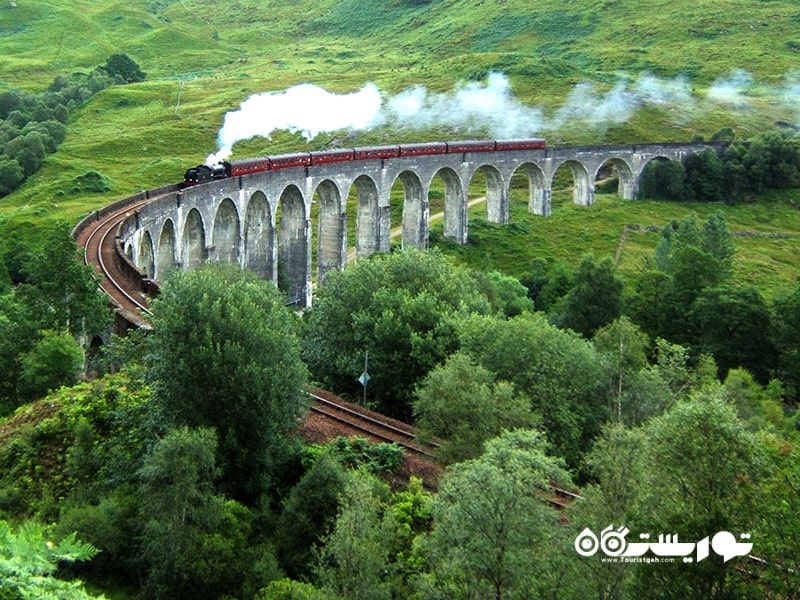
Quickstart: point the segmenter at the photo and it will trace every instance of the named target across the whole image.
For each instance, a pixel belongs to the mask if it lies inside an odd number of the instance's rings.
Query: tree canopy
[[[565,458],[570,465],[577,465],[589,442],[609,414],[609,408],[606,398],[608,370],[606,362],[591,343],[572,332],[561,330],[551,325],[542,314],[524,314],[508,320],[477,316],[466,320],[460,326],[462,348],[482,366],[501,380],[513,383],[518,393],[530,398],[533,411],[541,415],[544,427],[559,455]]]
[[[304,390],[307,372],[300,358],[297,320],[283,305],[283,299],[272,284],[236,267],[216,264],[208,264],[191,272],[177,272],[163,285],[160,297],[152,304],[154,327],[149,370],[157,397],[168,421],[176,425],[215,428],[219,439],[218,464],[222,471],[223,489],[237,498],[249,497],[264,490],[267,477],[276,461],[280,461],[289,435],[295,428],[308,403]]]
[[[315,377],[337,390],[359,396],[359,384],[355,381],[363,372],[365,353],[369,352],[369,399],[375,401],[381,411],[390,415],[407,418],[411,412],[410,405],[414,386],[427,372],[457,348],[458,338],[454,323],[456,315],[473,312],[485,314],[491,311],[489,301],[479,290],[469,271],[455,266],[439,252],[405,251],[373,256],[341,272],[332,273],[325,286],[320,288],[304,332],[303,355]]]
[[[434,528],[422,548],[431,566],[429,573],[421,578],[420,584],[424,597],[437,597],[458,599],[485,598],[509,598],[518,599],[548,595],[553,592],[545,555],[539,549],[552,538],[556,518],[555,511],[548,506],[544,496],[554,481],[566,484],[568,478],[559,461],[547,454],[547,442],[539,432],[520,430],[504,434],[488,443],[484,454],[480,457],[454,465],[442,480],[439,493],[433,501],[432,510]]]

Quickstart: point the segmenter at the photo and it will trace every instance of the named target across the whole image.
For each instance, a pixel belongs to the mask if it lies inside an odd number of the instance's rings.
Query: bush
[[[104,193],[112,190],[111,181],[99,172],[92,170],[78,176],[73,179],[73,184],[72,191],[79,193],[87,192],[92,193]]]
[[[0,197],[4,196],[8,194],[21,184],[25,177],[24,171],[18,162],[0,155]]]
[[[355,468],[364,466],[371,472],[376,474],[395,471],[402,463],[404,459],[404,450],[395,443],[384,443],[372,444],[365,438],[358,436],[348,438],[340,436],[330,444],[331,453],[344,465]]]
[[[146,77],[146,73],[144,73],[136,62],[126,55],[122,54],[114,54],[108,57],[105,65],[98,68],[103,71],[113,78],[118,78],[124,83],[131,83],[144,81]]]
[[[79,344],[67,333],[58,333],[47,331],[43,336],[33,347],[31,351],[23,355],[21,359],[21,369],[18,393],[23,399],[33,399],[38,398],[63,385],[70,385],[75,383],[83,365],[84,356]]]
[[[640,197],[644,198],[680,201],[684,199],[685,178],[686,174],[683,165],[678,161],[656,160],[649,163],[642,172],[640,183]]]

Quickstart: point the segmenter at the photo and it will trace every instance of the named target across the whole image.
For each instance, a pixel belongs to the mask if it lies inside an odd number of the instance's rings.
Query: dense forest
[[[800,588],[800,296],[799,263],[800,109],[796,68],[798,8],[791,0],[674,1],[654,8],[623,0],[560,6],[535,0],[471,1],[236,0],[223,9],[195,0],[152,2],[18,0],[0,8],[0,456],[0,598],[220,598],[261,599],[794,598]],[[297,124],[235,144],[233,157],[342,146],[500,136],[493,127],[520,120],[551,145],[706,140],[729,142],[727,149],[648,165],[636,201],[617,200],[614,169],[601,170],[593,207],[572,206],[569,168],[556,172],[550,220],[528,214],[528,181],[511,180],[509,226],[489,224],[479,203],[470,209],[468,244],[455,246],[432,223],[430,252],[393,250],[333,272],[305,312],[290,311],[275,285],[226,264],[172,273],[152,306],[152,330],[112,336],[113,314],[69,232],[79,217],[131,192],[172,183],[216,148],[225,115],[252,95],[307,82],[344,94],[372,84],[388,105],[423,97],[426,109],[410,123],[388,120],[368,131],[332,130],[308,137]],[[345,437],[322,443],[301,436],[312,384],[416,426],[422,439],[439,442],[433,480],[411,473],[400,446]],[[429,118],[470,90],[487,100],[493,81],[501,83],[497,120]],[[443,193],[435,180],[428,198],[433,214]],[[365,394],[359,379],[368,352],[370,380]],[[571,491],[571,500],[557,508],[555,489]]]
[[[440,252],[400,251],[373,257],[334,275],[302,318],[289,311],[276,287],[234,267],[212,264],[170,277],[153,307],[153,332],[132,333],[85,357],[80,341],[101,331],[110,317],[65,230],[48,242],[63,249],[46,260],[5,254],[7,265],[19,263],[26,278],[3,295],[5,355],[4,403],[20,407],[0,428],[0,509],[17,527],[5,529],[7,566],[2,574],[16,598],[40,589],[83,591],[67,582],[77,577],[153,597],[350,598],[635,597],[658,588],[664,597],[785,597],[797,584],[798,432],[797,421],[800,288],[772,302],[729,277],[736,247],[721,211],[701,223],[694,215],[667,225],[633,292],[626,292],[611,260],[586,256],[575,269],[562,263],[534,265],[524,285],[512,277],[458,266]],[[435,489],[425,488],[384,451],[367,460],[340,443],[307,446],[295,431],[309,404],[302,389],[311,380],[358,399],[357,375],[366,349],[370,356],[370,403],[378,410],[416,423],[425,435],[441,439],[440,462],[446,467]],[[587,526],[597,533],[612,523],[643,532],[668,531],[690,541],[724,530],[751,534],[759,563],[728,561],[713,555],[701,565],[608,563],[576,556],[574,540]],[[581,489],[581,497],[560,513],[546,500],[552,485]],[[92,380],[44,394],[75,382],[89,363]]]

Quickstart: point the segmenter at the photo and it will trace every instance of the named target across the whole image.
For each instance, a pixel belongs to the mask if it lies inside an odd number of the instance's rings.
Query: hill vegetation
[[[791,75],[796,55],[796,25],[800,16],[793,2],[676,2],[645,10],[634,1],[574,2],[568,10],[544,2],[447,0],[424,3],[324,2],[232,2],[222,11],[204,2],[72,2],[68,4],[29,0],[0,10],[0,79],[6,87],[41,93],[58,75],[91,71],[117,51],[130,56],[148,73],[148,79],[135,85],[105,89],[70,120],[67,140],[43,171],[20,192],[3,202],[3,208],[37,206],[71,220],[108,200],[90,193],[57,200],[57,192],[70,189],[74,178],[94,169],[111,180],[113,197],[177,180],[186,164],[195,164],[216,148],[215,138],[225,112],[235,108],[249,95],[309,81],[337,92],[351,92],[372,80],[388,95],[419,84],[439,93],[452,90],[460,81],[481,80],[491,71],[506,72],[520,101],[552,111],[565,104],[579,82],[592,83],[600,94],[613,89],[622,75],[634,79],[647,72],[665,83],[685,75],[688,90],[699,99],[694,105],[677,106],[674,98],[642,108],[628,122],[588,127],[578,121],[547,132],[552,142],[685,140],[697,133],[708,136],[724,126],[733,126],[739,138],[748,137],[779,120],[795,123],[797,105],[781,96],[792,84]],[[298,136],[288,135],[243,149],[241,154],[299,148],[306,144]],[[705,101],[710,90],[725,83],[729,92],[743,92],[733,103]],[[352,143],[379,142],[397,134],[380,130],[358,136]],[[744,69],[753,76],[749,86],[730,78],[735,69]],[[452,132],[432,131],[405,133],[413,139],[436,138]],[[329,143],[332,136],[321,136],[312,146]],[[768,53],[761,44],[766,35],[771,41]]]
[[[515,98],[551,118],[551,128],[541,132],[553,143],[686,140],[730,127],[738,139],[749,138],[779,122],[796,123],[800,117],[793,66],[797,55],[796,27],[800,14],[792,1],[674,2],[647,9],[627,0],[573,3],[568,10],[545,2],[444,0],[431,2],[394,1],[388,4],[368,2],[232,2],[223,9],[193,0],[154,2],[54,2],[30,0],[0,9],[0,91],[18,89],[35,94],[45,91],[58,76],[92,72],[118,52],[132,57],[148,75],[146,81],[104,89],[69,117],[66,141],[20,189],[0,202],[0,218],[36,224],[59,218],[73,222],[91,210],[127,194],[178,180],[186,166],[199,163],[214,149],[224,114],[255,93],[282,89],[306,81],[340,93],[355,91],[371,81],[387,96],[421,84],[432,92],[449,92],[465,81],[484,81],[490,70],[507,74]],[[307,142],[298,134],[283,133],[238,144],[233,157],[345,143],[349,145],[486,135],[486,131],[457,131],[437,125],[423,131],[374,130],[352,134],[333,132]],[[603,123],[556,119],[558,108],[567,106],[582,84],[592,85],[588,103],[603,104],[607,120]],[[629,118],[617,122],[620,81],[628,81],[624,91],[647,88],[652,102],[638,103]],[[732,228],[762,231],[761,224],[733,215]],[[756,256],[743,270],[757,273],[764,269]],[[564,233],[577,238],[583,230],[564,223]],[[772,255],[798,254],[768,243]],[[790,218],[779,201],[769,211]],[[495,267],[513,274],[519,270],[500,263]],[[672,218],[657,211],[658,226]],[[771,41],[768,53],[762,45],[766,35]],[[534,238],[540,249],[552,243]],[[615,238],[623,232],[613,224]]]
[[[710,156],[648,173],[659,201],[616,199],[614,172],[605,173],[593,206],[574,206],[568,168],[557,173],[551,219],[529,214],[526,181],[512,181],[510,226],[487,224],[480,203],[470,208],[470,242],[460,247],[441,239],[441,225],[430,228],[438,252],[390,252],[333,274],[303,319],[288,310],[272,285],[236,269],[211,265],[170,278],[154,307],[155,334],[116,338],[99,350],[110,316],[69,237],[69,223],[121,196],[174,181],[216,149],[224,116],[253,94],[309,82],[343,94],[373,82],[385,99],[416,86],[445,97],[504,73],[508,93],[551,144],[753,138],[780,123],[785,130],[800,126],[799,9],[794,0],[575,1],[567,5],[537,0],[233,0],[222,4],[189,0],[17,0],[0,8],[0,97],[56,123],[49,127],[17,123],[12,155],[42,165],[0,203],[0,596],[14,599],[62,592],[81,599],[100,589],[118,598],[413,598],[642,597],[660,589],[663,597],[788,597],[798,589],[800,340],[800,220],[796,137],[771,158],[738,144],[723,163]],[[398,447],[370,447],[361,439],[308,447],[294,432],[307,407],[303,390],[308,378],[356,398],[366,351],[371,376],[368,401],[440,438],[443,474],[436,492],[401,473]],[[637,533],[670,533],[692,543],[718,532],[751,533],[759,567],[713,554],[700,563],[629,564],[576,555],[576,542],[587,527],[598,534],[612,522]],[[430,123],[420,130],[384,125],[357,132],[336,130],[307,141],[300,132],[280,131],[234,145],[234,157],[331,146],[489,136],[489,126]],[[548,502],[557,487],[581,486],[582,496],[559,515]],[[63,110],[45,104],[93,79],[103,81]],[[774,190],[758,174],[789,182]]]

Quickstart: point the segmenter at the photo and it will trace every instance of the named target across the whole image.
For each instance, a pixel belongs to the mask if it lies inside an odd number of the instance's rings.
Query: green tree
[[[388,540],[390,531],[388,521],[382,518],[383,504],[375,488],[382,486],[373,477],[362,472],[356,474],[345,489],[333,529],[324,539],[319,554],[319,565],[316,574],[322,588],[336,596],[350,600],[375,600],[388,599],[392,597],[388,575],[390,558]]]
[[[723,383],[726,395],[726,399],[734,408],[739,418],[743,421],[750,423],[753,428],[761,428],[770,423],[779,428],[783,423],[783,415],[782,402],[783,388],[777,380],[772,380],[767,386],[763,386],[756,382],[751,373],[743,368],[730,369]]]
[[[0,119],[5,120],[11,112],[18,109],[21,105],[21,93],[16,90],[10,90],[0,93]]]
[[[262,589],[256,597],[256,600],[337,600],[328,593],[320,590],[311,584],[289,579],[282,579],[271,582],[267,587]]]
[[[691,214],[679,222],[675,220],[663,229],[652,262],[657,270],[649,269],[637,285],[637,291],[630,305],[630,314],[649,334],[666,338],[679,343],[696,344],[698,333],[688,315],[694,302],[704,289],[724,283],[732,271],[734,246],[723,215],[716,211],[701,227],[695,214]]]
[[[726,203],[731,204],[736,200],[742,199],[749,190],[749,172],[745,164],[747,152],[747,147],[741,143],[732,143],[725,151],[722,158],[723,162],[723,187],[724,199]]]
[[[732,407],[725,402],[721,386],[695,394],[690,400],[678,403],[668,412],[650,422],[644,429],[648,443],[643,449],[643,479],[637,511],[636,525],[644,531],[670,531],[685,540],[700,540],[719,531],[748,532],[752,526],[756,485],[766,474],[765,456],[756,438],[737,417]],[[658,597],[675,598],[737,597],[737,586],[741,585],[735,562],[723,563],[722,558],[714,555],[687,570],[682,563],[646,565],[651,568],[638,570],[636,589],[641,593],[657,593]]]
[[[777,354],[770,338],[771,324],[770,312],[763,298],[756,288],[748,286],[734,286],[724,285],[703,290],[692,305],[689,318],[697,332],[697,348],[702,352],[713,355],[718,366],[720,377],[724,378],[731,368],[743,367],[750,371],[760,383],[766,384],[776,362]]]
[[[123,485],[117,488],[110,494],[101,498],[96,504],[80,499],[71,499],[62,504],[56,532],[75,531],[81,539],[91,544],[101,552],[91,561],[80,569],[88,574],[91,573],[94,577],[139,586],[142,566],[138,539],[141,534],[141,525],[136,486]]]
[[[17,161],[21,166],[26,177],[30,176],[39,169],[46,155],[46,137],[37,131],[29,131],[26,135],[21,135],[8,143],[5,149],[5,153],[9,158]]]
[[[339,505],[339,499],[345,490],[349,477],[343,466],[330,455],[322,454],[293,488],[284,502],[276,531],[276,543],[281,566],[291,577],[302,577],[313,560],[313,549],[320,541],[335,519]]]
[[[641,175],[639,193],[640,197],[648,199],[675,200],[683,200],[685,192],[685,170],[682,162],[667,160],[654,160],[647,164]]]
[[[473,317],[459,324],[463,349],[500,380],[513,383],[517,392],[530,398],[533,411],[541,415],[544,427],[558,454],[566,459],[569,464],[577,465],[582,454],[609,414],[607,395],[608,368],[605,361],[592,344],[574,333],[558,329],[549,323],[542,314],[524,314],[509,320],[501,320],[489,317]]]
[[[759,194],[768,189],[790,189],[800,185],[800,141],[795,134],[768,132],[744,143],[738,142],[730,145],[723,156],[724,170],[726,180],[726,191],[734,197],[740,197]]]
[[[757,496],[767,500],[759,505],[752,529],[753,540],[758,540],[758,556],[764,559],[762,571],[757,581],[776,598],[794,598],[800,588],[800,556],[797,551],[800,535],[800,453],[796,444],[780,438],[768,438],[767,450],[771,459],[769,475],[762,483]]]
[[[5,413],[16,407],[19,401],[17,392],[22,366],[22,357],[29,352],[39,337],[37,324],[29,315],[25,306],[12,295],[0,295],[0,413]]]
[[[553,584],[547,552],[548,544],[554,533],[556,512],[548,506],[545,495],[550,492],[552,481],[567,482],[568,478],[559,461],[547,454],[547,444],[542,435],[534,431],[519,430],[506,433],[488,443],[483,456],[451,466],[441,480],[440,490],[432,505],[434,528],[422,547],[429,564],[429,572],[420,578],[419,586],[422,597],[459,599],[520,598],[542,597],[551,593]]]
[[[608,358],[611,368],[611,397],[615,399],[615,413],[617,422],[622,422],[623,418],[622,408],[624,391],[630,386],[629,379],[633,379],[647,364],[647,350],[649,343],[648,336],[626,317],[622,316],[610,324],[598,330],[595,334],[593,340],[595,347]]]
[[[723,164],[714,150],[707,147],[703,152],[687,156],[684,163],[686,171],[686,198],[709,202],[720,202],[723,198]]]
[[[408,418],[411,412],[410,405],[414,387],[428,371],[456,349],[458,340],[453,318],[466,312],[488,313],[491,309],[488,300],[478,290],[474,279],[466,269],[453,266],[440,252],[404,251],[376,255],[345,270],[331,274],[325,286],[320,288],[304,332],[304,356],[314,376],[336,390],[360,396],[360,387],[356,380],[363,371],[365,352],[369,352],[369,392],[381,411],[390,415]]]
[[[569,510],[570,522],[574,522],[574,534],[587,526],[599,532],[610,524],[630,528],[630,540],[640,533],[670,532],[683,541],[700,541],[721,531],[740,533],[751,532],[755,521],[755,499],[760,498],[757,486],[767,473],[768,463],[759,440],[737,416],[725,397],[722,387],[717,384],[695,392],[643,426],[629,430],[619,425],[606,427],[587,458],[587,466],[598,483],[584,487],[584,501],[574,503]],[[636,565],[607,563],[587,559],[579,564],[585,593],[592,593],[600,598],[638,597],[669,598],[725,598],[748,597],[748,581],[738,573],[736,561],[726,563],[713,552],[711,556],[688,567],[682,561]]]
[[[189,429],[185,427],[173,430],[157,444],[147,456],[140,471],[140,517],[144,524],[140,558],[147,567],[147,591],[158,597],[213,598],[248,587],[244,584],[266,571],[271,574],[267,579],[250,583],[251,591],[261,587],[277,574],[277,565],[273,556],[263,547],[251,548],[248,539],[251,515],[245,507],[214,493],[213,483],[218,473],[215,462],[217,437],[212,429]]]
[[[503,381],[495,381],[494,375],[465,354],[457,353],[448,358],[444,364],[435,368],[429,373],[415,392],[414,410],[417,426],[427,433],[444,439],[436,457],[445,463],[456,462],[481,455],[485,441],[495,437],[507,429],[533,427],[534,421],[530,399],[515,393],[513,384]]]
[[[132,83],[145,81],[146,75],[135,61],[125,54],[113,54],[107,58],[105,65],[98,68],[113,78],[118,78],[124,83]]]
[[[702,232],[696,214],[692,213],[680,221],[674,220],[663,228],[654,255],[654,261],[658,268],[668,274],[672,274],[674,270],[674,261],[677,253],[688,246],[702,247]]]
[[[0,197],[7,195],[19,186],[25,178],[25,173],[17,160],[9,159],[3,155],[0,155]]]
[[[561,260],[550,264],[544,259],[540,258],[533,261],[530,273],[520,280],[523,285],[528,288],[528,297],[534,301],[535,309],[549,313],[557,312],[563,300],[573,285],[574,272],[571,267]]]
[[[701,244],[702,249],[704,250],[718,261],[723,271],[723,277],[728,277],[731,273],[733,266],[733,259],[735,252],[735,246],[724,215],[721,211],[717,211],[708,216],[703,228],[703,234]]]
[[[648,444],[644,432],[639,428],[629,429],[620,424],[606,425],[587,456],[585,466],[592,478],[591,482],[581,488],[581,500],[571,503],[567,510],[570,534],[573,541],[587,527],[594,532],[600,532],[611,524],[623,524],[631,528],[635,527],[637,516],[636,509],[643,482],[642,449]],[[573,579],[577,586],[573,597],[593,597],[603,600],[630,597],[630,587],[633,573],[630,564],[621,562],[617,563],[598,560],[576,560],[573,549],[573,562],[578,570]]]
[[[718,260],[698,246],[688,245],[679,249],[673,259],[672,266],[672,286],[668,296],[665,327],[668,339],[691,344],[696,343],[698,331],[693,328],[694,323],[690,317],[690,311],[695,301],[705,289],[718,285],[724,281],[724,272]]]
[[[669,295],[671,291],[671,276],[658,269],[651,261],[639,276],[636,282],[635,290],[627,305],[626,312],[637,325],[648,335],[652,338],[666,335],[669,328]]]
[[[414,578],[421,573],[425,565],[423,558],[419,554],[416,542],[419,537],[430,531],[432,523],[431,507],[432,494],[424,490],[421,478],[412,476],[406,488],[393,494],[386,510],[388,514],[385,518],[389,524],[389,540],[390,552],[394,559],[393,568],[393,581],[394,597],[408,597],[412,595]]]
[[[17,296],[26,304],[31,315],[41,329],[66,330],[82,342],[93,336],[101,334],[111,322],[112,314],[107,300],[98,290],[96,277],[93,269],[83,263],[67,223],[59,223],[44,233],[43,245],[44,251],[32,255],[23,265],[27,282],[17,287]]]
[[[239,499],[253,498],[266,489],[269,475],[288,452],[288,440],[309,403],[303,388],[306,381],[306,369],[301,360],[295,317],[283,305],[283,299],[271,283],[259,280],[255,275],[229,265],[209,264],[190,272],[177,272],[162,287],[160,296],[152,306],[154,327],[149,369],[156,395],[169,422],[194,427],[214,427],[219,437],[217,463],[222,470],[221,484],[226,492]]]
[[[670,391],[671,397],[666,403],[668,407],[678,400],[686,399],[694,389],[700,389],[718,382],[716,365],[713,364],[713,359],[704,358],[702,355],[696,359],[694,366],[690,365],[690,358],[689,349],[678,344],[673,344],[662,338],[657,338],[655,342],[656,352],[656,362],[655,369],[666,384]]]
[[[584,256],[575,275],[573,286],[567,295],[562,308],[562,317],[559,322],[563,327],[571,329],[590,339],[597,329],[612,322],[621,315],[623,283],[616,273],[613,263],[609,257],[597,262],[590,256]]]
[[[33,346],[30,351],[21,356],[21,367],[17,392],[20,399],[29,400],[40,398],[63,385],[71,385],[77,382],[78,376],[83,369],[84,355],[81,348],[69,334],[50,331],[44,331],[42,337]]]
[[[534,303],[528,298],[528,290],[519,280],[496,271],[492,271],[487,273],[477,272],[473,274],[481,291],[489,300],[495,313],[506,316],[515,316],[524,312],[530,312],[534,310]]]
[[[778,372],[778,377],[787,384],[789,396],[795,399],[800,398],[800,283],[799,281],[794,290],[790,293],[775,300],[772,338],[779,352],[779,357],[777,362]]]

